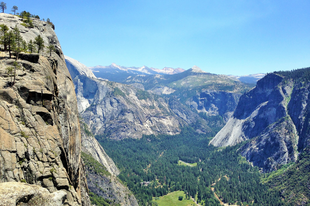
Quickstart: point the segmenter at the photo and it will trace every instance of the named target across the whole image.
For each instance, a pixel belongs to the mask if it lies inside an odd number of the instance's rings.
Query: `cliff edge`
[[[38,54],[21,53],[18,60],[9,57],[8,52],[4,51],[0,52],[0,139],[0,188],[5,184],[8,190],[12,187],[32,187],[32,190],[39,190],[51,197],[49,203],[42,203],[42,205],[90,205],[83,165],[81,158],[81,138],[76,97],[72,80],[67,68],[62,50],[52,25],[38,19],[32,19],[34,27],[30,28],[23,26],[23,20],[17,16],[0,13],[0,24],[4,24],[11,30],[17,26],[21,35],[26,42],[33,40],[39,35],[42,37],[45,45],[53,45],[55,50],[51,54],[45,51]],[[42,196],[25,192],[25,190],[21,190],[14,204],[29,203]],[[8,73],[9,67],[14,68],[14,73]],[[5,198],[2,193],[0,199]],[[53,199],[53,195],[59,198]],[[14,76],[14,82],[11,81]]]

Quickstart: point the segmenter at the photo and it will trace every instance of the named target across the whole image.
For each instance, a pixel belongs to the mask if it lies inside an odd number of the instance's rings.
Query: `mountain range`
[[[151,67],[144,66],[140,67],[130,67],[120,66],[114,63],[108,66],[99,66],[89,67],[90,70],[94,73],[96,77],[112,81],[123,83],[125,83],[128,78],[133,78],[137,76],[141,76],[156,75],[156,74],[163,75],[172,75],[181,73],[187,70],[181,68],[177,68],[165,67],[163,69],[159,69]],[[243,83],[254,84],[266,74],[253,74],[251,75],[245,75],[241,76],[227,75],[234,79],[243,82]],[[197,68],[196,72],[199,73],[199,72],[206,73],[197,66],[193,66],[191,69]]]

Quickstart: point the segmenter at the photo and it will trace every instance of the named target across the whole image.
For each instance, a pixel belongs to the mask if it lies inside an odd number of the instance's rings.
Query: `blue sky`
[[[55,25],[55,31],[61,43],[64,54],[77,60],[89,67],[99,65],[105,66],[114,63],[123,66],[145,66],[158,68],[169,67],[188,69],[195,65],[208,72],[219,74],[227,74],[242,75],[296,69],[310,66],[310,0],[182,0],[91,0],[87,1],[77,0],[55,0],[51,1],[37,0],[3,0],[7,5],[6,13],[10,13],[13,6],[18,6],[18,12],[25,10],[38,15],[43,19],[49,18]]]

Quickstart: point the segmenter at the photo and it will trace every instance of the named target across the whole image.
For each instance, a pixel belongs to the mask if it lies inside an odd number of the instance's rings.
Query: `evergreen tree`
[[[14,79],[12,85],[16,84],[15,83],[16,77],[16,70],[20,68],[20,65],[15,61],[13,62],[14,70],[14,75],[13,73]]]
[[[32,53],[35,47],[35,45],[31,39],[28,43],[28,49],[30,53]]]
[[[38,50],[38,54],[40,51],[41,50],[44,48],[44,43],[43,38],[39,35],[35,38],[35,42],[34,42],[37,46]]]
[[[11,76],[11,81],[9,83],[10,86],[13,86],[15,84],[16,78],[16,70],[20,68],[20,66],[15,60],[13,63],[13,67],[7,67],[6,69],[9,76],[10,78]]]
[[[14,36],[15,45],[14,43],[13,52],[14,50],[16,57],[16,59],[17,61],[20,53],[23,49],[23,39],[18,28],[17,29],[17,24],[13,30]]]
[[[15,46],[15,40],[13,31],[12,30],[8,32],[8,34],[7,32],[5,36],[6,42],[8,46],[9,56],[11,59],[11,53],[13,49]]]
[[[18,7],[17,6],[13,6],[12,10],[10,11],[14,12],[14,16],[15,15],[17,10],[18,10]]]
[[[28,46],[26,41],[24,39],[22,42],[22,49],[25,53],[28,49]]]
[[[50,51],[50,57],[52,52],[52,51],[56,51],[55,46],[54,45],[50,43],[48,47],[49,53]]]
[[[14,67],[7,67],[6,70],[9,77],[11,77],[11,82],[10,80],[9,85],[12,85],[13,79],[13,73]]]
[[[8,50],[7,49],[7,41],[6,36],[7,32],[9,29],[6,25],[2,24],[0,25],[1,35],[1,43],[4,47],[4,51]]]
[[[6,4],[7,3],[1,2],[0,5],[1,10],[2,8],[2,13],[4,13],[4,10],[7,9]]]

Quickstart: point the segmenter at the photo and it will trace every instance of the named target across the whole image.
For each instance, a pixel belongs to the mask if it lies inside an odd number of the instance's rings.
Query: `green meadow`
[[[155,199],[154,197],[153,200],[155,202],[157,202],[158,206],[191,206],[196,205],[193,200],[189,199],[190,200],[187,200],[184,192],[182,191],[177,191],[170,193],[164,196],[159,197],[159,199],[157,198]],[[183,200],[181,201],[179,200],[179,196],[183,196]]]

